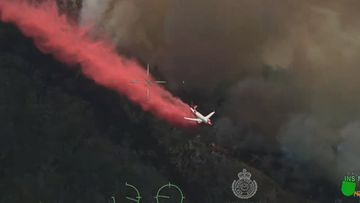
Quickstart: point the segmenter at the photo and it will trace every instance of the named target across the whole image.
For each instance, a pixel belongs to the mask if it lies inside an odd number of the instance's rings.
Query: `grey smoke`
[[[314,163],[314,171],[324,170],[327,178],[333,179],[334,175],[340,175],[350,170],[360,169],[360,165],[355,163],[360,153],[355,144],[359,138],[360,94],[359,70],[360,36],[358,7],[360,3],[349,0],[341,1],[319,1],[305,0],[301,1],[227,0],[208,0],[186,1],[180,0],[85,0],[81,16],[81,23],[95,22],[98,28],[106,31],[118,46],[120,52],[128,53],[142,60],[158,66],[160,72],[169,83],[168,88],[175,92],[182,89],[180,82],[185,80],[187,91],[199,94],[199,98],[208,98],[209,104],[216,95],[222,95],[224,100],[218,107],[218,115],[215,128],[217,141],[230,147],[254,147],[268,151],[281,150],[293,160],[305,163]]]

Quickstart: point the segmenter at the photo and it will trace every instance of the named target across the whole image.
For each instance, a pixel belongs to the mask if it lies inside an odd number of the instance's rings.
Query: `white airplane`
[[[204,116],[196,110],[197,106],[192,107],[194,108],[190,108],[190,109],[192,112],[196,117],[197,118],[192,118],[184,117],[184,119],[192,121],[194,121],[200,124],[200,123],[204,123],[209,125],[213,125],[213,124],[210,119],[210,117],[214,115],[215,113],[215,111],[214,111],[210,113],[206,116]]]

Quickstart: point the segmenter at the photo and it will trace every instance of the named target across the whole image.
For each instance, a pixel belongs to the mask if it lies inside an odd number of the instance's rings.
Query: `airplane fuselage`
[[[199,119],[204,123],[211,125],[212,125],[212,123],[210,119],[208,118],[207,118],[197,111],[196,109],[192,108],[191,109],[191,110],[195,116]]]
[[[195,108],[190,108],[191,112],[194,114],[195,118],[192,118],[184,117],[184,119],[199,123],[200,125],[200,123],[204,123],[209,125],[213,125],[210,118],[215,112],[216,111],[214,111],[210,113],[206,116],[203,115],[196,110],[197,106],[193,107]]]
[[[192,110],[192,111],[196,117],[202,120],[203,122],[208,123],[209,119],[208,119],[200,113],[197,111],[193,109]]]

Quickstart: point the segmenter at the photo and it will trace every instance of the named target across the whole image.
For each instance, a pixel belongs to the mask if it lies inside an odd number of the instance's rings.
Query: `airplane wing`
[[[204,118],[208,119],[215,114],[215,111],[214,111],[210,113]]]
[[[190,118],[184,117],[184,119],[192,121],[195,121],[199,123],[203,121],[202,120],[197,118]]]

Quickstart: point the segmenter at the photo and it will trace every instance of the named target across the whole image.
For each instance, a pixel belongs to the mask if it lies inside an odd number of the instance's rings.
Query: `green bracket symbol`
[[[139,203],[140,203],[141,198],[139,190],[134,186],[130,184],[129,185],[126,181],[125,186],[128,187],[129,187],[135,190],[137,194],[138,195],[134,198],[126,196],[126,200],[127,199],[134,202]]]
[[[184,203],[183,202],[185,198],[185,197],[182,192],[180,188],[176,185],[172,184],[169,182],[168,184],[164,185],[158,189],[157,194],[154,198],[156,199],[157,203],[160,203],[160,200],[163,199],[170,199],[171,197],[167,195],[161,195],[160,192],[167,187],[167,188],[172,189],[170,188],[175,188],[180,194],[181,198],[180,203]]]

